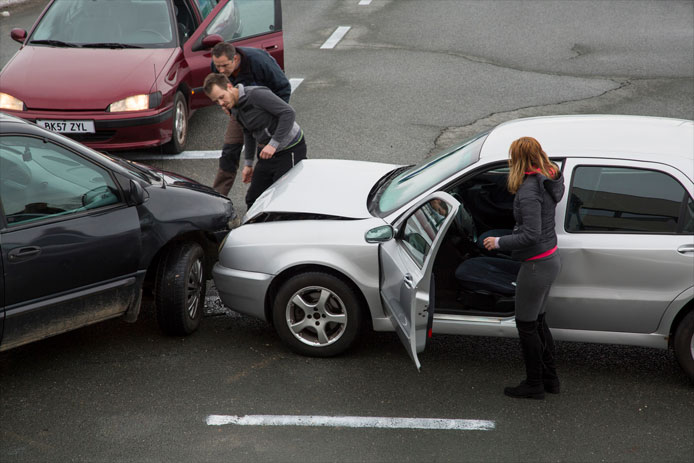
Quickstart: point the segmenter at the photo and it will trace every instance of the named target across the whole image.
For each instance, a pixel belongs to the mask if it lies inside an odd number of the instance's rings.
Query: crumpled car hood
[[[367,197],[374,184],[387,173],[398,167],[397,165],[361,161],[316,159],[308,159],[302,161],[275,183],[259,197],[244,218],[244,223],[263,213],[281,212],[319,214],[355,219],[372,217],[368,210]]]

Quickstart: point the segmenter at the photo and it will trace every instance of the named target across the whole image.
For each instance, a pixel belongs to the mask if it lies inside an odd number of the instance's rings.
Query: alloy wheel
[[[198,259],[193,262],[189,273],[186,288],[187,311],[190,318],[192,319],[196,317],[201,295],[203,284],[203,276],[202,261]]]
[[[306,345],[317,347],[322,347],[336,343],[344,333],[348,323],[347,311],[344,303],[334,292],[327,288],[319,286],[311,286],[300,289],[290,298],[285,311],[285,317],[288,328],[294,337]]]

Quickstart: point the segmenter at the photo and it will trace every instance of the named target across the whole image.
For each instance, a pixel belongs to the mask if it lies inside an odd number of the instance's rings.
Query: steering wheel
[[[164,41],[169,41],[170,39],[166,37],[160,32],[155,30],[149,29],[141,29],[136,32],[137,33],[147,33],[158,36],[159,37]]]
[[[103,185],[88,191],[82,195],[81,201],[83,206],[86,207],[96,202],[112,198],[113,194],[107,185]]]
[[[477,231],[475,225],[474,220],[471,214],[463,204],[462,201],[455,219],[459,227],[473,243],[477,243],[478,239]]]
[[[456,192],[450,194],[460,203],[460,205],[454,221],[459,230],[469,239],[475,244],[478,240],[478,236],[474,220],[472,215],[465,206],[460,195]]]

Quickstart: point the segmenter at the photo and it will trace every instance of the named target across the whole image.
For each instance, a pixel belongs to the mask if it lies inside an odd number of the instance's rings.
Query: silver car
[[[212,274],[222,300],[230,309],[269,321],[292,350],[308,356],[333,356],[346,350],[366,327],[378,331],[396,331],[419,369],[418,357],[431,333],[516,337],[513,298],[516,263],[503,254],[490,255],[480,244],[484,233],[498,234],[513,227],[512,197],[506,189],[508,148],[520,136],[534,136],[564,173],[567,192],[555,211],[562,270],[551,291],[547,319],[557,340],[635,345],[674,350],[681,367],[694,380],[694,121],[661,118],[591,115],[542,117],[510,121],[411,167],[343,160],[305,159],[258,198],[239,227],[228,234]]]

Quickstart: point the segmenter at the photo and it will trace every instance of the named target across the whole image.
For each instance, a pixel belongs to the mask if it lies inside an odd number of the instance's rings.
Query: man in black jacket
[[[219,72],[225,75],[233,85],[240,84],[247,86],[264,86],[268,88],[280,98],[288,103],[291,93],[291,86],[284,73],[272,56],[265,51],[260,49],[235,47],[231,44],[226,42],[220,42],[213,47],[211,68],[213,73]],[[213,184],[213,188],[224,195],[228,194],[233,185],[239,165],[243,137],[242,128],[232,116],[227,126],[217,174]],[[251,182],[252,172],[252,164],[244,166],[241,180],[245,183]]]
[[[211,72],[204,81],[204,90],[209,98],[230,113],[242,128],[243,134],[245,166],[243,175],[246,180],[247,171],[251,173],[251,184],[246,195],[246,204],[249,209],[260,194],[296,164],[306,158],[306,146],[302,130],[296,122],[293,108],[267,88],[260,86],[245,86],[241,84],[233,86],[225,75]],[[261,148],[255,170],[252,168],[257,148]]]

